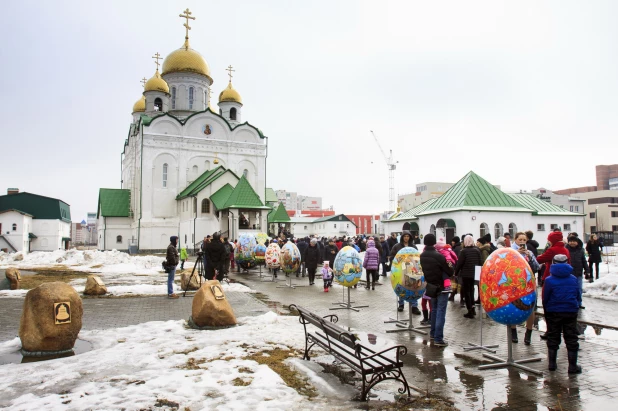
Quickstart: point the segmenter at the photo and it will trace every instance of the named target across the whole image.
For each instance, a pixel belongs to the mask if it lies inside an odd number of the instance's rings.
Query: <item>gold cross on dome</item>
[[[159,64],[160,66],[159,60],[163,58],[159,56],[161,55],[158,52],[151,58],[155,59],[155,63],[157,67],[157,72],[158,70]]]
[[[140,81],[145,88],[145,82],[146,84],[147,80],[145,77],[140,80]]]
[[[186,29],[186,34],[185,38],[188,39],[188,33],[191,28],[189,25],[189,19],[193,20],[197,19],[195,17],[191,17],[192,12],[187,8],[183,13],[178,16],[186,19],[186,23],[183,24],[183,25]]]
[[[228,70],[229,81],[231,82],[233,76],[232,72],[236,72],[235,71],[231,65],[230,64],[226,70],[227,72]]]

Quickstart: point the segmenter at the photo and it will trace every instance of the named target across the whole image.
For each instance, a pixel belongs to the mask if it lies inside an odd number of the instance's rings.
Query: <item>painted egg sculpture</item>
[[[281,249],[281,267],[285,273],[293,273],[297,272],[300,266],[301,262],[301,255],[299,250],[295,244],[291,242],[287,242]]]
[[[259,243],[255,246],[254,251],[254,256],[256,264],[260,265],[264,265],[265,263],[265,259],[267,248],[263,243]]]
[[[481,270],[480,285],[480,298],[483,308],[492,319],[499,323],[509,325],[519,324],[525,321],[533,311],[536,300],[536,287],[532,271],[526,260],[518,251],[511,248],[502,248],[495,251],[488,257]]]
[[[416,300],[423,296],[427,284],[420,263],[420,253],[417,249],[410,247],[403,247],[396,255],[391,264],[391,284],[396,295],[406,301]]]
[[[266,266],[269,268],[280,268],[280,246],[276,243],[271,243],[266,250],[265,257]]]
[[[268,235],[265,233],[258,233],[256,236],[256,240],[258,244],[260,244],[264,245],[268,239]]]
[[[248,269],[255,266],[254,250],[256,245],[257,245],[255,237],[253,234],[243,234],[239,237],[237,246],[235,250],[235,260],[239,265],[242,269]]]
[[[363,270],[361,258],[359,254],[353,247],[345,246],[338,253],[335,258],[333,270],[336,281],[340,284],[346,287],[351,287],[357,284],[361,279]]]

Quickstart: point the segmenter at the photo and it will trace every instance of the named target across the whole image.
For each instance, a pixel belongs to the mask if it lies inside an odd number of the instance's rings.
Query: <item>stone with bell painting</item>
[[[222,289],[220,282],[217,280],[211,280],[205,282],[195,295],[192,304],[192,314],[189,323],[199,327],[224,327],[236,325],[236,318],[233,310]]]
[[[22,344],[22,351],[26,355],[30,353],[46,353],[70,351],[73,347],[81,328],[83,311],[81,299],[73,287],[65,283],[59,282],[52,282],[43,284],[31,290],[26,294],[20,323],[19,334]]]

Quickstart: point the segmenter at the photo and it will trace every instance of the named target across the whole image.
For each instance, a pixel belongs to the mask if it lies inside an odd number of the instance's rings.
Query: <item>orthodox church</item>
[[[154,55],[156,70],[150,80],[143,79],[143,93],[132,108],[132,119],[122,153],[122,189],[100,189],[97,214],[99,235],[98,249],[130,249],[135,252],[150,252],[166,249],[171,235],[179,236],[181,245],[191,249],[207,235],[219,231],[224,236],[236,238],[244,231],[257,233],[266,229],[268,213],[271,209],[273,198],[267,198],[266,177],[267,137],[257,128],[243,120],[243,105],[241,96],[232,83],[233,67],[228,67],[229,84],[219,94],[217,108],[211,98],[213,80],[209,66],[203,56],[190,46],[189,39],[190,21],[195,19],[187,8],[180,16],[186,20],[184,44],[164,57],[160,72],[159,53]]]

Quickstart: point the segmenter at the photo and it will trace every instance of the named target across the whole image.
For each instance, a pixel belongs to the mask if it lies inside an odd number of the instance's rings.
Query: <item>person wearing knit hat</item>
[[[577,328],[577,319],[579,308],[582,302],[581,290],[574,275],[572,266],[568,264],[569,256],[562,254],[555,254],[552,259],[552,264],[550,268],[550,275],[545,281],[542,297],[543,305],[547,327],[548,369],[554,372],[557,368],[557,353],[563,336],[568,356],[568,374],[580,374],[583,369],[577,364],[579,347]]]
[[[481,266],[485,261],[491,253],[491,247],[489,243],[488,245],[486,238],[482,237],[478,239],[476,245],[479,249],[481,253]]]
[[[423,241],[425,246],[434,246],[437,242],[436,238],[434,234],[428,233],[430,234],[425,235],[424,239]]]
[[[559,254],[565,255],[567,257],[567,261],[570,265],[570,253],[566,248],[563,240],[563,236],[562,232],[553,232],[548,235],[548,240],[551,246],[546,249],[543,254],[537,257],[537,263],[546,265],[542,279],[543,284],[545,280],[550,274],[550,269],[553,262],[554,257]]]

